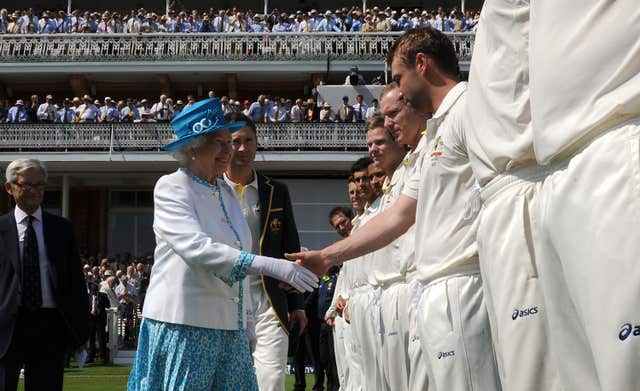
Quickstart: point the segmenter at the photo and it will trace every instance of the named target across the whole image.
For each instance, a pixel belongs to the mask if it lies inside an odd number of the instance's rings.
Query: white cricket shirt
[[[559,154],[568,151],[585,143],[598,133],[630,118],[640,116],[640,3],[636,0],[609,1],[605,0],[568,0],[564,1],[539,1],[531,3],[530,58],[531,111],[533,123],[535,152],[538,162],[546,164]]]
[[[432,118],[427,121],[427,140],[426,147],[422,152],[422,166],[408,181],[402,193],[417,200],[417,206],[415,228],[415,247],[416,265],[419,279],[425,281],[464,267],[478,264],[476,239],[477,217],[480,207],[479,188],[472,172],[467,153],[464,114],[466,83],[461,82],[451,89]]]

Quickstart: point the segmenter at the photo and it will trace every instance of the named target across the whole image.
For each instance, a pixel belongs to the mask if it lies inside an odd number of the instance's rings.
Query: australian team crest
[[[438,159],[442,157],[444,153],[443,149],[444,145],[444,143],[442,140],[441,136],[437,136],[434,143],[433,150],[430,155],[431,161],[431,165],[434,166]]]
[[[275,216],[272,220],[271,218],[270,226],[271,232],[275,234],[280,233],[282,229],[282,223],[280,219],[276,217]]]

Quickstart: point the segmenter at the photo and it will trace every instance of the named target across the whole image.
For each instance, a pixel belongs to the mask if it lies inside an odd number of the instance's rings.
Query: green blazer
[[[261,255],[284,259],[284,253],[298,252],[301,248],[288,190],[285,184],[271,179],[261,174],[257,173],[260,209],[260,221],[261,231],[259,241]],[[262,287],[276,313],[282,327],[288,335],[289,331],[288,312],[295,310],[304,310],[304,295],[294,290],[286,291],[279,287],[280,282],[270,277],[262,276]]]

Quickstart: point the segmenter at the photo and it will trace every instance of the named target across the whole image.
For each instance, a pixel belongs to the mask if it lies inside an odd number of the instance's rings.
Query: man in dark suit
[[[0,387],[4,390],[16,390],[20,371],[23,366],[25,371],[25,390],[62,390],[63,380],[64,354],[68,348],[77,348],[87,341],[88,297],[72,226],[68,220],[42,211],[41,207],[47,175],[45,167],[36,159],[21,159],[11,162],[7,168],[5,189],[15,200],[16,206],[13,211],[0,217]]]
[[[257,137],[254,123],[248,117],[238,113],[231,113],[224,116],[227,121],[245,121],[248,125],[232,134],[232,156],[224,179],[236,193],[240,201],[241,207],[252,233],[252,253],[284,259],[284,254],[299,249],[300,245],[289,194],[285,185],[255,172],[254,163],[257,146]],[[276,280],[264,276],[250,280],[255,326],[256,345],[253,353],[254,363],[260,391],[272,390],[279,391],[284,390],[284,382],[290,331],[295,330],[300,335],[308,323],[304,310],[304,298],[302,294],[283,285]]]
[[[89,306],[89,349],[87,363],[94,362],[96,350],[96,340],[97,338],[103,364],[107,364],[109,360],[107,348],[107,335],[105,330],[107,322],[107,310],[110,306],[109,299],[105,293],[100,292],[98,284],[93,283],[90,285]]]
[[[349,96],[342,96],[342,104],[337,111],[336,119],[337,118],[339,122],[354,122],[356,118],[354,109],[349,103]]]

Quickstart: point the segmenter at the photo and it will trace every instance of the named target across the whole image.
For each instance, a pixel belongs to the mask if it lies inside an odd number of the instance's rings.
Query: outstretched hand
[[[321,251],[315,250],[307,251],[295,253],[285,253],[285,256],[287,259],[295,261],[319,276],[325,275],[328,271],[333,265],[333,264],[329,258],[322,256]]]

